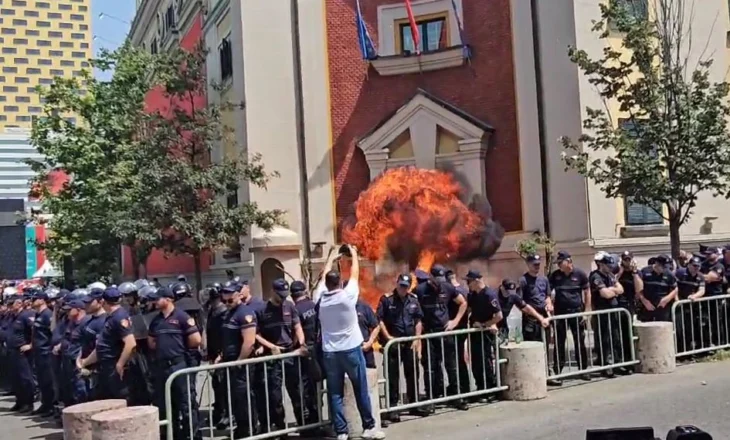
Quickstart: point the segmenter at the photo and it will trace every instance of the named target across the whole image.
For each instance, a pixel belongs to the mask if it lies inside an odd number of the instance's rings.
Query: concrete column
[[[510,388],[503,393],[506,400],[524,401],[542,399],[547,397],[547,377],[545,349],[543,342],[525,341],[518,344],[510,343],[500,347],[500,357],[508,361],[501,366],[502,385]]]
[[[71,406],[62,410],[62,417],[65,440],[92,440],[92,425],[91,420],[92,416],[106,411],[118,409],[126,407],[126,400],[104,400],[84,403]]]
[[[349,377],[345,377],[344,397],[343,395],[345,417],[348,424],[349,434],[350,438],[360,438],[363,432],[361,417],[357,407],[353,388],[350,381]],[[380,428],[380,422],[379,407],[380,403],[378,389],[378,374],[377,369],[367,369],[368,390],[370,398],[373,416],[375,419],[377,429]]]
[[[104,412],[96,415],[91,418],[92,426],[92,440],[160,440],[159,413],[158,407],[150,406],[137,406]]]
[[[640,362],[638,366],[638,372],[646,374],[663,374],[675,372],[676,366],[676,357],[674,341],[673,323],[669,322],[647,322],[634,324],[635,333],[638,337],[637,352],[637,358]]]

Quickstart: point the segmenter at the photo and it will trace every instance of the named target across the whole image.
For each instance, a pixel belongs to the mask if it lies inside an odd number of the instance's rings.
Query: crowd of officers
[[[282,389],[288,392],[298,425],[313,428],[300,434],[305,437],[321,434],[314,426],[320,421],[317,385],[324,377],[318,357],[318,308],[303,282],[278,279],[269,287],[268,301],[252,296],[245,280],[230,276],[226,283],[209,285],[202,305],[182,276],[168,287],[144,280],[109,287],[99,282],[71,292],[53,287],[18,290],[6,286],[0,308],[0,377],[16,400],[13,412],[58,418],[58,408],[97,399],[124,398],[132,405],[157,405],[176,439],[200,439],[196,375],[180,375],[171,386],[173,414],[165,415],[165,382],[174,372],[202,364],[228,362],[289,353],[301,354],[214,372],[210,377],[214,398],[212,415],[217,429],[233,429],[237,438],[286,428]],[[670,321],[673,301],[724,294],[730,277],[730,245],[721,250],[702,245],[698,254],[683,253],[677,262],[665,255],[650,259],[648,267],[639,268],[630,251],[617,256],[601,252],[594,257],[596,269],[588,274],[574,266],[570,253],[561,250],[556,257],[557,269],[544,277],[540,255],[526,256],[527,271],[516,281],[504,279],[499,286],[490,287],[480,272],[470,269],[463,281],[445,267],[435,264],[429,273],[419,270],[397,276],[394,289],[381,297],[376,310],[359,300],[357,309],[367,368],[375,368],[374,346],[385,347],[390,339],[470,328],[486,331],[391,344],[383,361],[388,375],[388,409],[401,401],[400,374],[402,366],[406,387],[403,404],[454,396],[448,404],[465,411],[469,402],[492,399],[490,393],[467,400],[457,397],[473,391],[471,378],[478,391],[496,388],[495,364],[496,343],[507,333],[507,317],[515,306],[522,311],[523,338],[540,342],[552,316],[623,307],[629,314],[607,314],[601,319],[558,319],[549,340],[554,343],[552,370],[557,376],[566,364],[566,342],[568,329],[577,343],[576,360],[582,370],[589,365],[611,365],[627,361],[633,315],[644,321]],[[715,302],[687,307],[683,328],[678,328],[678,350],[726,343],[724,313]],[[589,326],[593,329],[596,353],[587,352],[584,333]],[[419,362],[424,371],[425,396],[419,396]],[[410,412],[421,416],[433,413],[433,406],[425,405]],[[399,412],[386,413],[385,421],[399,421]],[[618,374],[631,374],[630,368],[618,368]],[[703,326],[718,329],[702,332]],[[41,405],[34,408],[39,393]]]

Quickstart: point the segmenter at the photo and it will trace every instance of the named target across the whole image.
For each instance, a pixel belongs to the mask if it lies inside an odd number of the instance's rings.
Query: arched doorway
[[[264,301],[268,301],[271,295],[271,288],[273,281],[279,278],[285,278],[285,275],[281,267],[283,267],[280,261],[274,258],[267,258],[262,263],[260,268],[261,272],[261,276],[262,296]]]

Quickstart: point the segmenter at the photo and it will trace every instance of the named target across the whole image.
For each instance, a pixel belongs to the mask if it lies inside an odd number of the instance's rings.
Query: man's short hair
[[[333,270],[328,272],[325,276],[325,285],[328,290],[333,290],[337,289],[341,287],[341,274],[337,271]]]

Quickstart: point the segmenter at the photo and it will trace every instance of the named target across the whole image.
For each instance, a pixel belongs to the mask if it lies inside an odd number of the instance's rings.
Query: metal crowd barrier
[[[633,327],[633,317],[628,310],[620,308],[549,316],[550,327],[542,329],[542,336],[546,349],[547,379],[554,380],[585,375],[638,364],[635,354]],[[560,338],[565,346],[565,350],[561,349]],[[573,344],[568,344],[569,335]],[[598,361],[594,361],[594,350]],[[566,366],[569,371],[562,372]],[[590,321],[592,325],[586,325]]]
[[[224,374],[227,399],[226,405],[229,422],[225,437],[215,432],[212,403],[214,399],[212,386],[207,387],[207,396],[208,408],[207,427],[200,424],[199,429],[209,428],[210,438],[227,438],[231,440],[238,440],[234,434],[235,423],[232,384],[233,369],[245,369],[249,391],[245,397],[237,396],[246,399],[248,410],[248,431],[253,434],[244,439],[253,440],[279,437],[294,433],[315,429],[328,425],[331,421],[323,419],[323,392],[320,382],[316,383],[315,402],[317,408],[316,421],[302,426],[286,427],[268,432],[272,422],[272,417],[269,392],[269,375],[264,371],[276,363],[281,363],[282,405],[284,405],[287,376],[287,369],[283,363],[290,359],[295,359],[298,376],[299,391],[298,396],[289,396],[290,400],[299,399],[301,420],[305,420],[305,391],[302,382],[302,374],[307,368],[302,361],[309,358],[298,353],[293,352],[277,355],[267,356],[231,362],[224,362],[179,370],[169,376],[165,384],[165,411],[166,420],[160,420],[160,427],[166,427],[166,440],[174,440],[174,430],[170,422],[173,418],[172,388],[174,380],[182,376],[187,376],[187,396],[196,396],[194,389],[199,372],[205,374],[204,386],[209,383],[213,374]],[[265,403],[266,418],[263,432],[253,435],[256,431],[255,419],[257,415],[261,417],[261,407]],[[254,403],[253,395],[260,389],[262,379],[265,396],[255,396],[264,399],[264,403]],[[183,416],[188,418],[189,438],[194,438],[192,426],[192,410]]]
[[[730,348],[730,329],[728,325],[728,307],[730,307],[730,295],[719,295],[717,296],[704,297],[694,300],[687,299],[676,301],[672,307],[672,321],[674,326],[676,358]]]
[[[487,395],[505,390],[509,387],[501,385],[500,365],[507,361],[499,358],[499,338],[497,334],[491,334],[485,329],[462,329],[453,331],[426,334],[418,336],[404,337],[399,337],[389,340],[383,349],[385,398],[380,410],[381,414],[412,409],[429,405],[433,405],[455,400]],[[399,372],[404,364],[399,345],[404,344],[409,348],[413,341],[422,341],[419,357],[414,350],[410,350],[412,357],[409,361],[413,363],[416,374],[412,377],[415,401],[391,406],[390,401],[390,369],[388,365],[388,360],[391,350],[396,350]],[[488,384],[486,368],[482,369],[481,373],[472,370],[473,358],[467,366],[469,373],[467,378],[463,378],[459,370],[460,358],[471,346],[464,346],[462,350],[458,349],[459,345],[471,339],[469,335],[477,335],[481,340],[481,347],[485,350],[493,350],[492,369],[496,386],[483,389],[475,389],[475,374],[482,374],[482,383]],[[425,386],[425,375],[429,373],[423,367],[420,362],[426,362],[430,364],[432,356],[439,356],[442,361],[440,371],[434,372],[443,376],[443,386],[438,397],[434,397],[434,387],[432,383],[430,387]],[[445,376],[446,352],[445,343],[453,337],[454,347],[454,364],[456,368],[456,384],[448,384],[455,392],[449,393],[447,389],[447,380]],[[433,353],[427,347],[429,340],[439,339],[440,343],[432,344],[438,346],[440,353]],[[400,377],[403,377],[407,388],[408,384],[404,374],[399,373],[398,394],[402,397],[401,382]],[[462,393],[462,379],[469,380],[469,392]],[[426,399],[421,399],[421,386],[420,379],[424,380],[424,390],[426,394]],[[492,344],[484,344],[491,336]]]

